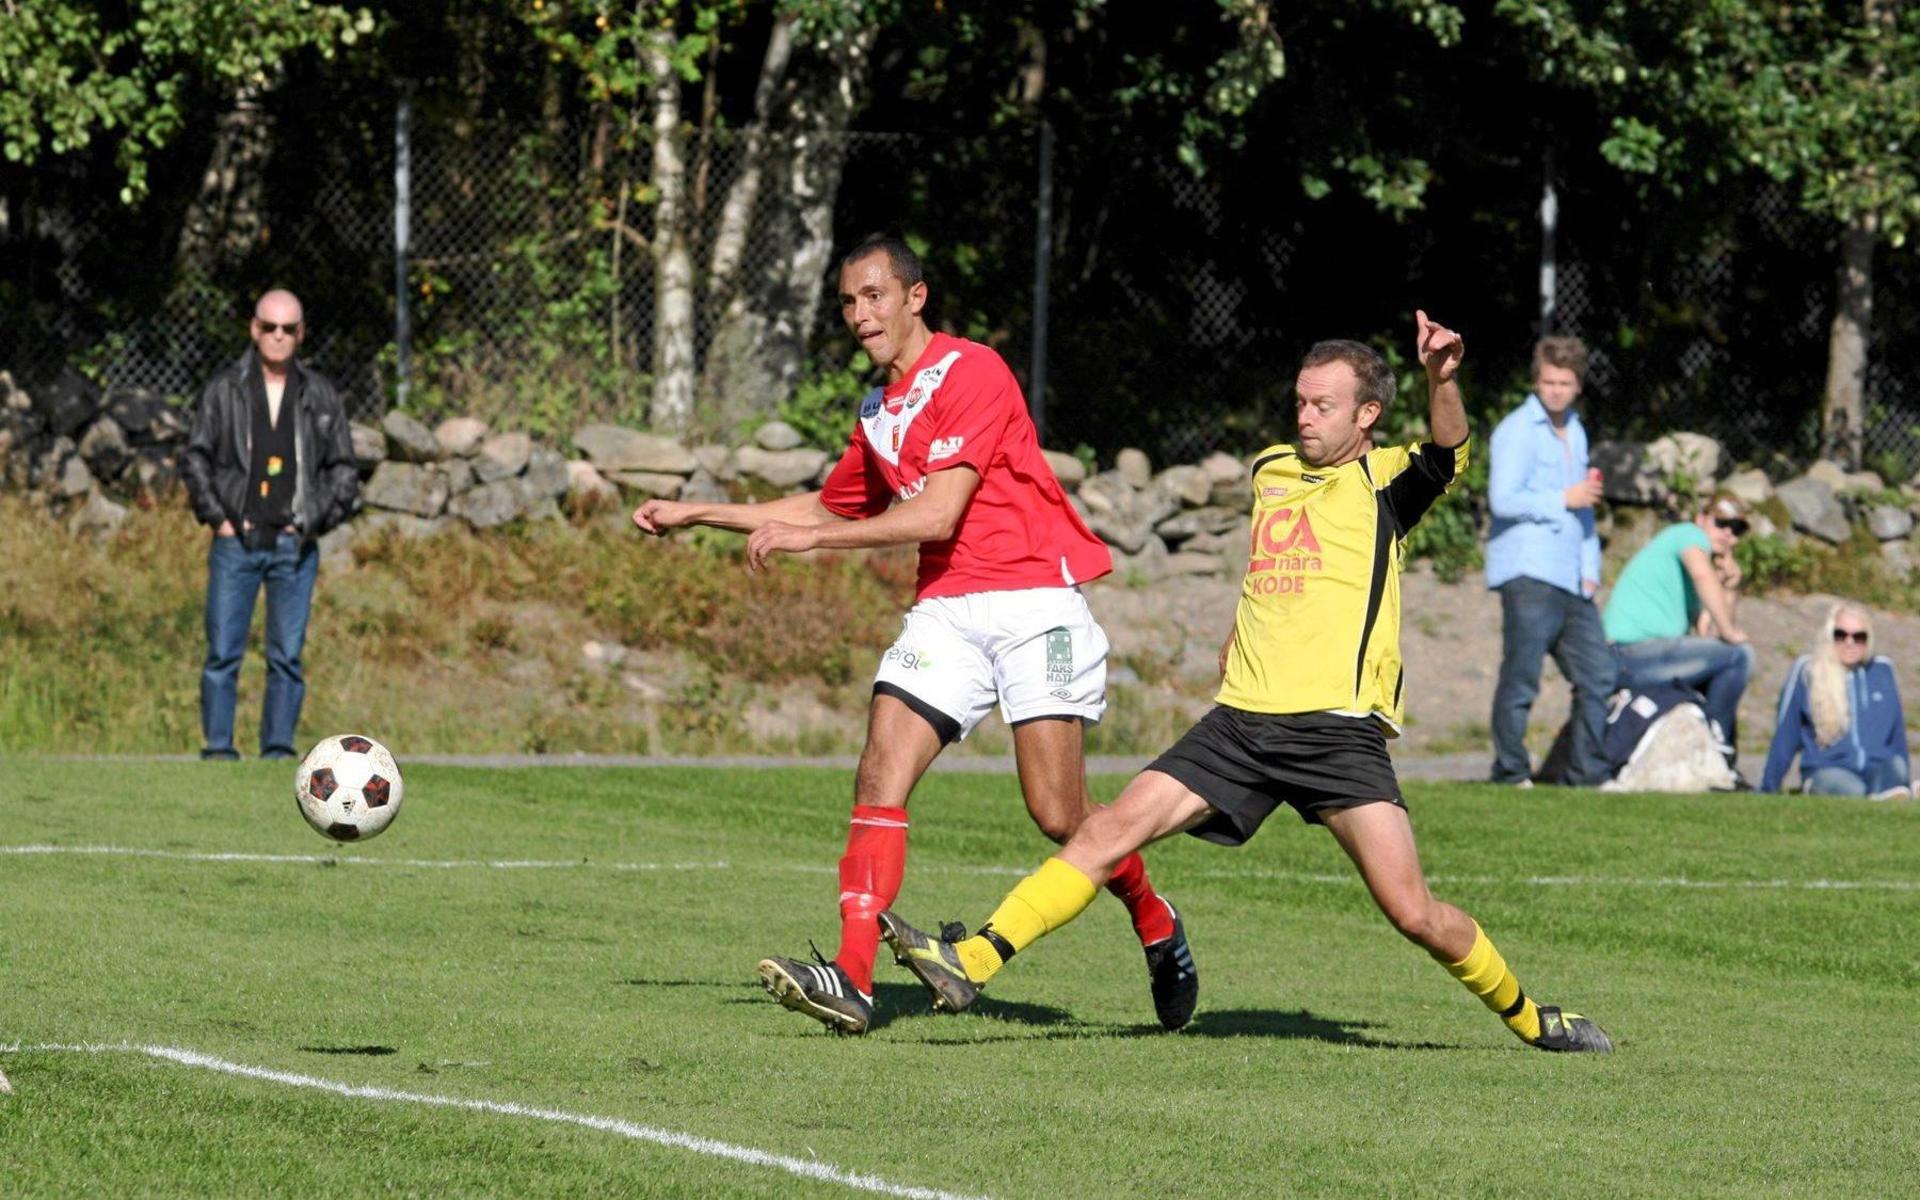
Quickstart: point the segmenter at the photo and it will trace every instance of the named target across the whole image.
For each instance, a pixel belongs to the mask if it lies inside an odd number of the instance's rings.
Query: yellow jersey
[[[1467,469],[1468,444],[1449,448],[1430,443],[1374,449],[1349,463],[1323,469],[1306,464],[1293,446],[1277,445],[1261,452],[1251,470],[1253,505],[1249,558],[1235,619],[1235,635],[1217,702],[1240,710],[1263,713],[1326,712],[1379,719],[1393,737],[1402,721],[1404,672],[1400,652],[1400,575],[1407,532]]]

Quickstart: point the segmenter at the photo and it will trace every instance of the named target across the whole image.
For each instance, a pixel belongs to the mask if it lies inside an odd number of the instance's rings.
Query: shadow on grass
[[[1320,1017],[1303,1008],[1290,1012],[1261,1009],[1202,1010],[1190,1025],[1180,1032],[1180,1036],[1217,1038],[1252,1037],[1321,1041],[1333,1044],[1407,1050],[1461,1050],[1469,1047],[1454,1044],[1427,1042],[1409,1042],[1373,1037],[1365,1031],[1380,1027],[1378,1022]],[[1137,1031],[1152,1034],[1163,1032],[1156,1026],[1136,1026]]]
[[[379,1045],[345,1046],[302,1045],[295,1048],[300,1051],[310,1053],[334,1055],[385,1056],[397,1053],[397,1048]]]

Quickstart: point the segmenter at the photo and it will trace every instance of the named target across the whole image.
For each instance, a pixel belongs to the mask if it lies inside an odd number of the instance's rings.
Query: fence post
[[[408,260],[410,233],[410,88],[403,83],[398,97],[395,116],[394,219],[395,256],[394,260],[395,308],[396,380],[395,406],[404,409],[407,403],[410,386],[410,301],[408,281]]]
[[[1539,275],[1539,335],[1544,337],[1553,335],[1556,321],[1556,273],[1555,240],[1558,212],[1557,197],[1553,180],[1553,153],[1550,145],[1543,154],[1543,189],[1539,211],[1541,226],[1541,245]]]
[[[1031,361],[1028,394],[1030,411],[1039,444],[1045,445],[1045,425],[1049,283],[1051,238],[1053,131],[1049,122],[1042,120],[1039,132],[1034,276]]]

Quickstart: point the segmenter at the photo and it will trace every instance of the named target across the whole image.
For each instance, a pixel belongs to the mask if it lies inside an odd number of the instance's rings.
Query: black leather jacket
[[[215,374],[204,389],[195,410],[180,469],[195,516],[202,523],[216,527],[225,519],[239,529],[249,479],[251,427],[249,404],[265,400],[265,385],[256,350],[250,348],[239,360]],[[297,362],[290,363],[283,405],[296,415],[295,452],[297,471],[293,501],[296,528],[310,541],[345,521],[357,507],[359,482],[347,416],[332,381]]]

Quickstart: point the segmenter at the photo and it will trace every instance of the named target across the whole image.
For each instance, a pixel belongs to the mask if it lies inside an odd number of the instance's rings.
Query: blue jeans
[[[262,755],[294,755],[294,738],[305,690],[301,658],[318,564],[317,544],[281,532],[272,549],[249,549],[239,537],[215,537],[211,542],[205,624],[208,646],[200,687],[203,758],[233,758],[237,680],[245,652],[255,599],[264,584],[266,593],[265,638],[267,677],[260,733]]]
[[[1750,644],[1733,645],[1713,638],[1683,637],[1613,645],[1619,660],[1619,683],[1630,688],[1672,683],[1702,692],[1706,716],[1717,724],[1729,747],[1737,748],[1737,709],[1752,672],[1754,654]]]
[[[1497,782],[1516,782],[1530,778],[1531,764],[1524,742],[1529,712],[1539,692],[1542,660],[1549,652],[1573,688],[1568,782],[1581,786],[1598,785],[1612,775],[1600,752],[1605,724],[1607,696],[1613,691],[1617,666],[1606,642],[1598,612],[1591,600],[1529,577],[1517,577],[1501,585],[1503,655],[1490,718],[1495,754],[1491,777]]]
[[[1896,756],[1870,765],[1864,775],[1843,767],[1833,766],[1816,768],[1804,782],[1803,790],[1813,794],[1855,796],[1874,795],[1909,783],[1909,767],[1905,757]]]

